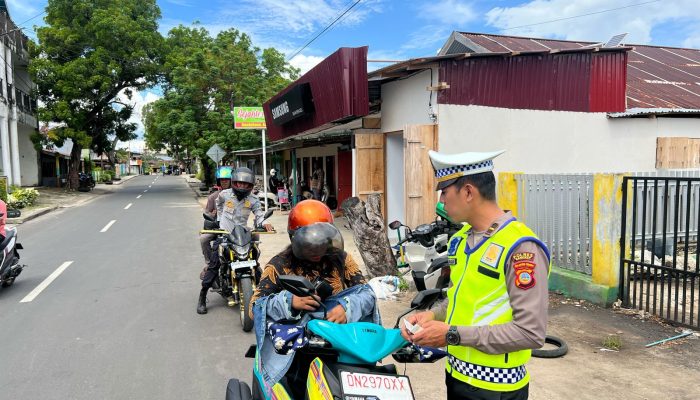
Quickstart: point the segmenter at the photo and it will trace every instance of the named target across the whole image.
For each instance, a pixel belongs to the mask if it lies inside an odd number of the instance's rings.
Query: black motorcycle
[[[260,267],[258,260],[260,254],[259,247],[259,233],[267,233],[261,225],[252,229],[242,225],[236,225],[231,232],[220,229],[218,223],[214,217],[204,212],[204,229],[200,233],[214,233],[219,237],[211,243],[218,255],[220,264],[219,272],[211,288],[227,300],[229,306],[239,305],[240,311],[240,320],[243,330],[248,333],[253,327],[253,321],[250,315],[250,302],[255,287],[260,277]],[[272,215],[273,210],[268,210],[264,217],[265,220]]]
[[[20,256],[19,255],[18,250],[23,249],[22,245],[17,240],[17,233],[16,228],[6,228],[6,236],[0,245],[0,251],[2,251],[2,260],[0,263],[0,286],[5,287],[11,286],[17,277],[26,266],[19,263]],[[7,212],[9,218],[18,218],[20,215],[20,211],[10,209]],[[0,219],[4,216],[0,213]]]
[[[83,172],[79,172],[78,175],[79,183],[78,190],[83,192],[87,192],[94,188],[96,184],[95,180],[94,179],[91,174],[88,174]]]

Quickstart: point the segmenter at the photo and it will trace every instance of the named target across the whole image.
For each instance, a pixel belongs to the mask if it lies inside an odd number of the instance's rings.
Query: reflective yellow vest
[[[505,265],[512,255],[512,251],[523,242],[532,241],[540,244],[549,258],[548,249],[528,227],[513,218],[502,225],[499,230],[472,248],[467,247],[468,226],[461,230],[452,237],[449,244],[448,255],[450,259],[452,287],[447,291],[449,301],[447,310],[446,323],[456,326],[480,326],[504,324],[513,320],[506,283]],[[527,349],[509,353],[493,355],[484,353],[474,348],[465,346],[448,346],[447,372],[454,378],[479,388],[501,392],[518,390],[529,382],[530,377],[525,365],[531,355],[531,350]]]

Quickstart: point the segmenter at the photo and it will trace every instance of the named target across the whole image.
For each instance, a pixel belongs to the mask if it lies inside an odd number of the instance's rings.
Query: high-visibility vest
[[[468,226],[461,230],[452,237],[449,243],[449,253],[452,285],[448,292],[448,303],[446,323],[456,326],[482,326],[504,324],[512,321],[513,317],[507,289],[505,265],[511,257],[514,249],[524,242],[531,241],[542,247],[549,258],[549,253],[546,247],[528,227],[514,218],[504,223],[491,237],[486,237],[474,248],[467,248]],[[448,346],[447,372],[454,378],[476,387],[488,390],[504,392],[517,390],[525,386],[529,381],[530,377],[525,365],[531,355],[530,348],[504,354],[488,354],[468,346]]]

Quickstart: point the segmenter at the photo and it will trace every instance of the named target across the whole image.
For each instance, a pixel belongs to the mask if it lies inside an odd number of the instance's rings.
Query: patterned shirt
[[[272,258],[263,271],[260,281],[250,302],[253,303],[258,299],[273,294],[278,293],[284,290],[277,279],[279,275],[291,275],[302,276],[313,282],[320,278],[329,283],[333,290],[333,294],[337,294],[346,288],[366,283],[365,279],[359,267],[350,254],[344,253],[340,257],[344,259],[344,266],[342,273],[339,268],[325,260],[321,269],[316,265],[299,260],[294,257],[290,247]]]

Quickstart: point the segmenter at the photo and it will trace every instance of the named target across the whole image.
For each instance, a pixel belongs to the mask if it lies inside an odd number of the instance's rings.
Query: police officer
[[[446,369],[447,399],[527,399],[530,376],[525,366],[533,349],[541,347],[544,343],[547,322],[549,258],[548,249],[527,226],[516,220],[510,212],[500,209],[496,202],[495,190],[496,186],[492,159],[504,152],[444,155],[430,151],[429,155],[438,181],[437,189],[442,191],[440,199],[452,221],[468,223],[449,241],[448,256],[451,266],[451,285],[446,299],[428,311],[408,316],[407,321],[422,328],[412,333],[402,326],[402,335],[408,340],[423,346],[446,347],[449,354]]]
[[[221,191],[231,188],[232,167],[228,166],[220,166],[216,172],[216,179],[219,189],[210,194],[207,199],[207,203],[204,211],[209,214],[217,215],[216,201]],[[200,244],[206,265],[200,274],[200,279],[204,279],[212,252],[211,242],[216,238],[216,235],[212,233],[202,233],[200,236]]]
[[[222,230],[231,231],[237,225],[246,225],[251,212],[255,214],[255,226],[262,226],[268,231],[272,231],[273,227],[269,224],[262,225],[264,220],[264,209],[258,198],[251,194],[255,181],[255,176],[249,168],[241,167],[233,171],[231,179],[233,185],[230,189],[222,190],[216,199],[217,219]],[[219,271],[219,258],[212,255],[209,261],[208,268],[202,280],[202,286],[197,307],[197,314],[207,314],[206,296]]]

